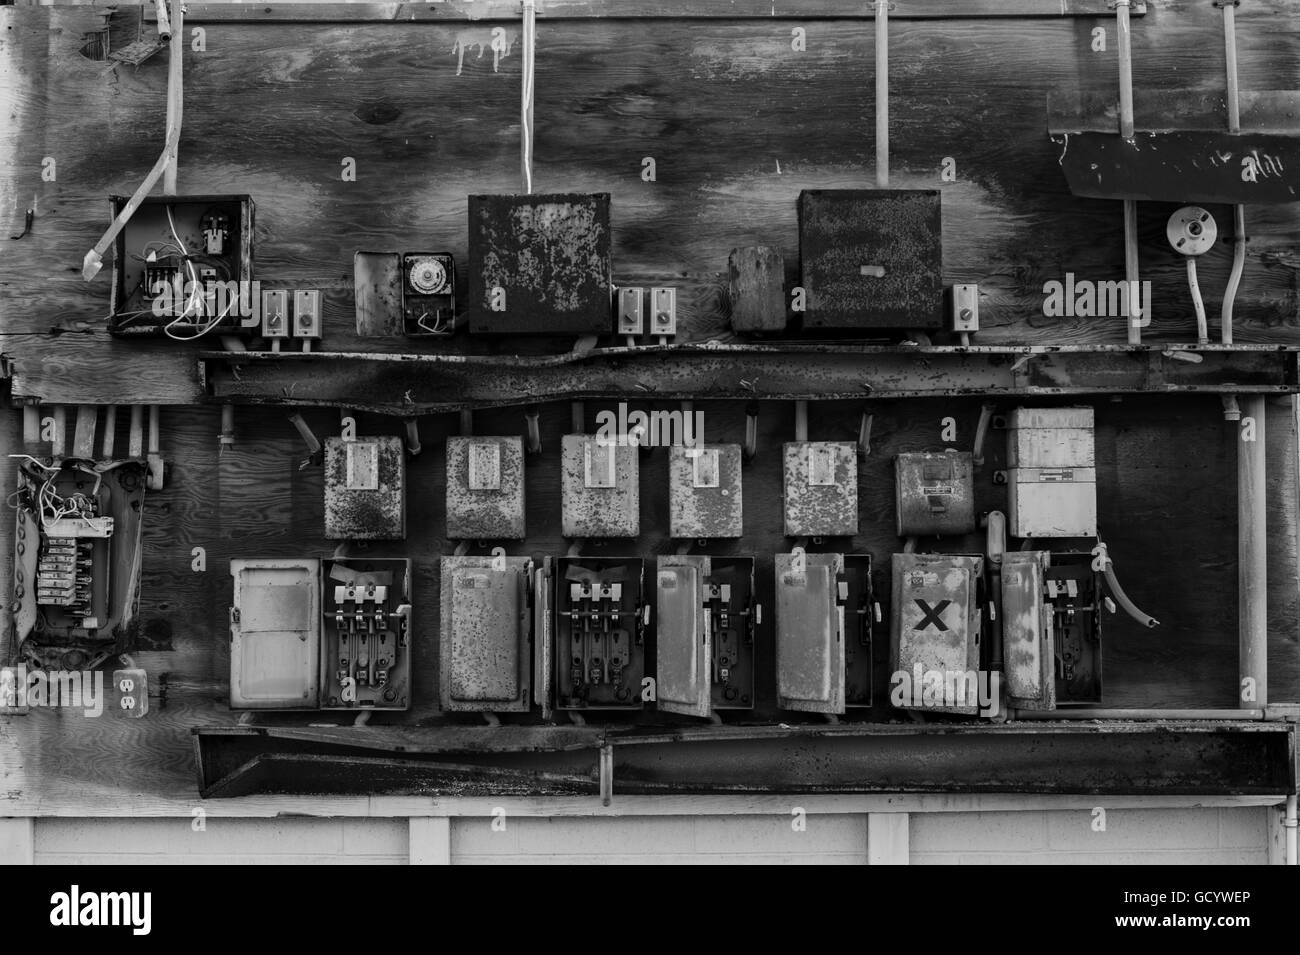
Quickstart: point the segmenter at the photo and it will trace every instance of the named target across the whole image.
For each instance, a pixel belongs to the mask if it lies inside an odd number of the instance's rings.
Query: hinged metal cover
[[[318,706],[321,603],[319,578],[320,560],[236,560],[230,564],[234,585],[231,619],[231,664],[230,697],[232,708],[309,709]]]
[[[743,534],[743,510],[741,449],[738,444],[691,447],[672,446],[669,450],[669,507],[671,536],[679,538],[737,538]]]
[[[442,622],[440,640],[442,707],[447,710],[525,711],[529,708],[530,648],[530,620],[527,593],[531,560],[525,557],[501,558],[498,566],[493,557],[444,557],[441,561],[442,599]]]
[[[798,203],[802,284],[806,297],[804,328],[938,328],[943,324],[940,192],[933,190],[828,190],[802,192]]]
[[[710,714],[710,662],[712,658],[711,634],[702,614],[702,584],[709,574],[709,557],[687,555],[659,558],[657,576],[657,653],[656,696],[658,708],[668,712],[704,717]]]
[[[950,451],[938,453],[904,453],[897,456],[895,470],[897,529],[899,536],[957,535],[975,532],[975,520],[972,453]]]
[[[1053,710],[1056,706],[1055,679],[1055,656],[1051,608],[1044,599],[1045,571],[1050,564],[1051,554],[1045,551],[1014,551],[1005,553],[1002,563],[1001,581],[1003,648],[1007,705],[1013,708]]]
[[[776,584],[777,684],[779,705],[787,709],[838,714],[844,712],[845,664],[842,607],[838,605],[837,580],[844,567],[841,554],[776,554],[775,559]]]
[[[405,452],[401,438],[394,436],[369,436],[348,440],[335,436],[325,440],[324,514],[326,538],[332,540],[399,540],[405,537]]]
[[[902,680],[912,692],[904,694],[904,708],[977,715],[980,672],[981,611],[977,592],[983,570],[983,557],[973,556],[897,553],[893,555],[892,623],[891,630],[891,676],[895,682]],[[954,693],[927,699],[922,696],[927,684],[940,685]]]

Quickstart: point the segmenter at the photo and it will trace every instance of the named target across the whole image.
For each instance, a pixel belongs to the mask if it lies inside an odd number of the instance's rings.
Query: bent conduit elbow
[[[1113,571],[1113,563],[1106,559],[1103,572],[1108,586],[1114,599],[1127,614],[1142,626],[1149,629],[1157,627],[1160,623],[1149,615],[1143,612],[1133,604],[1120,585]]]

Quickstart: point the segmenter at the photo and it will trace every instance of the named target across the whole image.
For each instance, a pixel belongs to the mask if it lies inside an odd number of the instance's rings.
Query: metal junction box
[[[1017,408],[1009,416],[1008,450],[1009,532],[1014,537],[1096,537],[1097,523],[1094,417],[1092,407],[1068,407],[1064,408]]]
[[[976,530],[974,503],[972,453],[948,451],[937,453],[903,453],[896,457],[896,497],[897,531],[899,536],[963,535]]]
[[[611,330],[611,295],[612,289],[610,203],[609,194],[554,194],[550,195],[480,195],[468,197],[469,245],[468,308],[472,333],[527,334],[608,334]]]
[[[1001,570],[1001,608],[1003,640],[1004,677],[1008,708],[1056,709],[1055,657],[1052,608],[1046,601],[1046,573],[1051,561],[1051,553],[1044,551],[1013,551],[1004,553]]]
[[[238,709],[407,709],[410,697],[410,562],[403,559],[344,560],[231,560],[234,591],[231,613],[231,707]]]
[[[325,440],[325,465],[324,496],[325,538],[332,540],[402,540],[405,536],[405,455],[402,440],[394,435],[350,438],[330,437]]]
[[[871,556],[833,553],[806,554],[796,549],[792,554],[775,554],[777,683],[779,705],[785,709],[840,714],[850,707],[870,707],[873,687],[873,631],[880,611],[874,599]]]
[[[798,201],[802,286],[806,294],[804,328],[940,328],[944,322],[943,303],[940,193],[935,190],[828,190],[802,192]]]
[[[858,532],[858,477],[857,444],[850,442],[792,442],[784,444],[784,479],[785,535],[789,537],[812,536],[851,536]]]
[[[637,537],[640,531],[639,460],[638,449],[631,444],[605,440],[593,435],[564,435],[562,442],[562,533],[567,538],[598,537]]]
[[[716,709],[752,709],[754,698],[754,661],[755,615],[753,601],[753,558],[713,557],[694,555],[660,556],[657,568],[657,611],[655,616],[657,656],[656,695],[659,710],[707,718]]]
[[[733,444],[693,447],[672,446],[669,450],[669,504],[671,536],[677,538],[739,538],[743,531],[741,446]]]
[[[639,709],[643,706],[641,692],[645,669],[643,576],[645,562],[638,558],[608,558],[562,557],[556,561],[554,601],[555,615],[553,660],[557,709]]]
[[[893,576],[891,630],[891,671],[896,677],[901,674],[913,693],[904,708],[973,715],[979,714],[977,681],[980,677],[983,557],[973,556],[902,553],[893,555]],[[946,692],[929,699],[922,696],[927,684],[938,686],[940,681]]]
[[[448,437],[446,447],[446,521],[448,537],[454,539],[521,539],[525,537],[525,514],[524,449],[520,436],[474,436],[470,437]]]
[[[532,629],[532,559],[524,557],[452,557],[441,558],[440,680],[442,709],[450,711],[528,711],[530,704]]]

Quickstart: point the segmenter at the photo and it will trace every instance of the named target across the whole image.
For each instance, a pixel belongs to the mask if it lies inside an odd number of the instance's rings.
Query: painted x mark
[[[919,625],[914,628],[915,631],[923,631],[931,624],[935,625],[938,631],[944,632],[949,629],[941,619],[942,612],[950,605],[951,601],[946,599],[940,601],[932,608],[923,599],[915,598],[915,602],[921,610],[924,616]]]

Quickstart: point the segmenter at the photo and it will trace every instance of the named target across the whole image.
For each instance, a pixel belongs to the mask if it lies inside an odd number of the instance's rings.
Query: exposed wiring
[[[1197,321],[1197,340],[1200,345],[1208,344],[1208,327],[1206,311],[1198,282],[1195,256],[1187,255],[1186,261],[1188,281]]]

